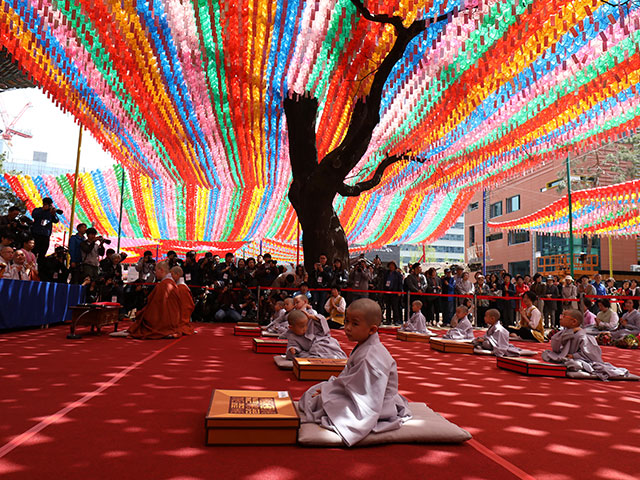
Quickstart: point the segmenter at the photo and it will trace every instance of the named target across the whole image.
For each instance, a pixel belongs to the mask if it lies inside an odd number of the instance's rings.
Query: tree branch
[[[361,15],[366,19],[373,22],[378,23],[390,24],[394,26],[397,30],[404,30],[405,28],[403,24],[403,18],[396,16],[392,16],[380,14],[373,14],[366,8],[361,0],[352,0],[353,4]]]
[[[368,180],[360,182],[354,185],[347,185],[343,183],[338,189],[338,193],[343,196],[359,196],[363,191],[367,191],[372,189],[378,185],[382,179],[384,173],[388,167],[397,162],[403,160],[410,160],[410,158],[405,155],[392,155],[394,156],[387,157],[378,165],[372,177]]]

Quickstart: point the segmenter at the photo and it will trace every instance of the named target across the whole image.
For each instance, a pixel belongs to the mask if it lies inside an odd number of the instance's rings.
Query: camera
[[[55,210],[56,214],[61,215],[64,213],[63,210],[59,209],[57,209]]]
[[[105,244],[111,244],[111,240],[105,238],[101,236],[98,236],[97,239],[98,240],[102,243]]]

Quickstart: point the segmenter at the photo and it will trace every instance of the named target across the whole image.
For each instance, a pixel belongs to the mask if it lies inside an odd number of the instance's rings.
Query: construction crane
[[[14,135],[24,138],[32,138],[32,134],[30,131],[20,130],[14,127],[27,110],[33,106],[29,101],[21,110],[9,123],[9,121],[7,113],[4,108],[5,107],[0,106],[0,116],[3,122],[3,128],[0,137],[9,145],[11,145],[11,141]]]

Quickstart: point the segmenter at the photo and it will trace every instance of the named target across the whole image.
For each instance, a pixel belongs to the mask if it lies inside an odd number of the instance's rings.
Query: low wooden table
[[[432,337],[429,341],[431,349],[442,352],[449,353],[474,354],[474,347],[471,341],[460,341],[440,338],[436,338]]]
[[[548,363],[543,361],[529,358],[509,357],[497,357],[497,367],[503,369],[530,376],[540,376],[563,377],[567,377],[567,367],[563,364]]]
[[[409,332],[398,330],[396,334],[396,339],[403,341],[414,342],[429,343],[429,339],[433,336],[425,333]]]
[[[261,338],[257,338],[253,337],[253,344],[252,348],[255,353],[274,354],[285,354],[288,342],[286,339]]]
[[[303,358],[295,357],[293,361],[293,372],[298,380],[314,380],[318,381],[327,380],[332,376],[338,376],[342,371],[346,365],[348,359]]]
[[[118,304],[103,305],[99,304],[85,304],[68,307],[72,310],[72,318],[70,328],[70,333],[66,338],[73,339],[78,339],[82,337],[76,334],[76,327],[81,326],[90,326],[92,331],[100,332],[101,327],[110,325],[114,325],[114,331],[117,331],[119,319],[119,313],[121,306]]]

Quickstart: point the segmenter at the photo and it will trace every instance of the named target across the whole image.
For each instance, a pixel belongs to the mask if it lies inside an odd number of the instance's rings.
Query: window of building
[[[519,210],[520,210],[520,195],[516,195],[506,199],[506,212],[508,213],[515,212]]]
[[[514,278],[517,274],[522,276],[531,274],[530,261],[521,261],[517,262],[510,262],[508,265],[509,272]]]
[[[490,205],[490,209],[489,214],[490,218],[494,218],[502,215],[503,213],[502,205],[502,201],[500,201]]]
[[[479,207],[479,202],[472,202],[474,203],[470,203],[469,206],[468,211],[473,211],[478,209]]]
[[[475,226],[469,226],[469,246],[473,246],[475,243]]]
[[[530,236],[528,231],[517,231],[515,232],[513,231],[508,233],[508,245],[512,245],[529,242],[530,240]]]
[[[501,233],[497,233],[486,236],[486,240],[488,242],[490,242],[502,239],[503,238],[503,234]]]

